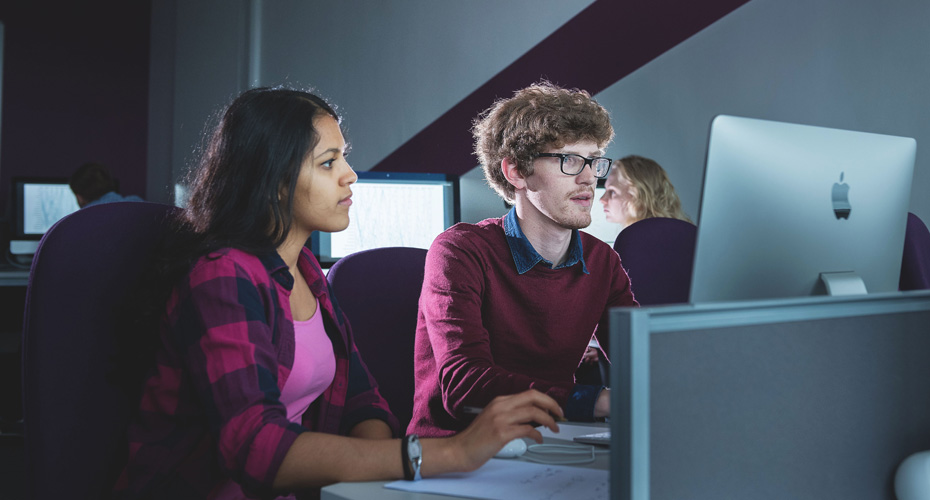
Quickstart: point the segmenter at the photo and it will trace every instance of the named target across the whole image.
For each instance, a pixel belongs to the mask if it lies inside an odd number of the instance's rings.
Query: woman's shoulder
[[[258,281],[265,281],[269,273],[261,257],[239,249],[231,248],[221,248],[210,252],[198,258],[193,265],[190,273],[192,278],[211,278],[248,276],[253,278],[262,278]]]
[[[266,269],[260,256],[234,248],[220,248],[203,255],[195,260],[186,276],[176,284],[168,301],[169,318],[174,315],[173,311],[182,310],[181,304],[204,297],[211,297],[211,302],[220,298],[236,302],[243,300],[243,297],[266,297],[275,292],[274,279]]]

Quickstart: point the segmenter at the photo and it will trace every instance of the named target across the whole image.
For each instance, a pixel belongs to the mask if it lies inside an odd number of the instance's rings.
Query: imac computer
[[[711,123],[689,302],[695,303],[806,296],[888,292],[898,289],[903,246],[916,151],[916,140],[909,138],[721,115]]]
[[[352,187],[352,204],[349,211],[349,226],[343,231],[331,233],[318,232],[313,235],[311,247],[324,266],[331,264],[340,258],[355,252],[374,248],[395,246],[428,248],[436,236],[459,220],[458,177],[443,174],[425,173],[357,172],[358,180]]]
[[[14,177],[11,182],[12,190],[11,199],[12,207],[10,249],[11,255],[29,258],[37,251],[39,241],[45,233],[60,219],[79,209],[78,203],[65,178],[35,178]]]

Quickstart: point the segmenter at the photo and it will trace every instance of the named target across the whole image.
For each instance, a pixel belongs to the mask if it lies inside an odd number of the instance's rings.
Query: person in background
[[[682,209],[680,200],[664,169],[654,160],[634,155],[630,155],[616,161],[605,183],[605,192],[600,199],[607,221],[617,223],[624,227],[643,219],[655,217],[673,218],[692,222]]]
[[[609,391],[602,385],[577,384],[574,376],[592,336],[605,332],[609,308],[635,305],[626,274],[614,249],[596,238],[578,230],[590,225],[596,180],[607,175],[612,160],[602,156],[614,133],[606,110],[585,91],[563,89],[546,81],[515,92],[512,98],[500,100],[478,117],[472,129],[486,180],[513,208],[501,218],[487,219],[476,224],[458,223],[438,236],[428,250],[415,341],[415,392],[413,416],[407,432],[433,436],[452,436],[466,428],[476,410],[486,406],[495,398],[535,388],[551,396],[563,409],[568,420],[589,421],[609,415]],[[606,347],[606,335],[598,335]]]
[[[543,440],[531,421],[556,431],[561,410],[553,399],[535,390],[491,400],[482,415],[460,435],[447,439],[399,438],[399,428],[353,341],[352,332],[314,256],[305,245],[313,231],[341,231],[348,225],[353,182],[358,178],[346,160],[347,147],[334,109],[316,94],[285,88],[256,88],[239,95],[225,111],[192,178],[190,199],[162,247],[153,280],[143,280],[151,295],[140,310],[151,337],[133,338],[133,345],[150,345],[139,349],[128,367],[146,366],[138,406],[127,429],[128,460],[115,486],[116,498],[261,498],[319,496],[319,487],[334,482],[415,478],[478,468],[512,439],[526,437]]]
[[[104,164],[89,162],[81,165],[72,175],[69,180],[69,185],[76,198],[80,208],[106,203],[125,201],[144,201],[136,195],[124,196],[117,193],[117,184],[111,175],[109,170]]]

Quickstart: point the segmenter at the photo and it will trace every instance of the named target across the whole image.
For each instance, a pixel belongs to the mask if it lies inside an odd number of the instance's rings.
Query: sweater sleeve
[[[612,249],[608,253],[609,273],[611,277],[608,301],[595,332],[595,336],[600,346],[601,354],[606,358],[609,354],[609,317],[610,309],[617,307],[639,307],[638,303],[634,297],[628,275],[622,265],[618,254]]]
[[[273,296],[270,285],[260,283],[229,256],[215,259],[202,259],[189,275],[189,291],[177,308],[176,322],[172,331],[174,341],[186,364],[186,371],[202,405],[217,447],[219,467],[246,489],[256,492],[269,492],[286,453],[304,427],[288,422],[284,405],[280,401],[277,381],[278,365],[273,341],[274,332],[266,313]]]
[[[514,394],[532,388],[549,395],[564,406],[574,385],[573,383],[555,383],[507,370],[495,363],[491,348],[492,339],[482,320],[482,309],[495,306],[482,301],[487,271],[481,253],[467,240],[453,237],[448,230],[435,240],[427,255],[424,284],[420,300],[420,310],[438,371],[441,396],[445,411],[457,421],[465,423],[474,418],[465,414],[464,407],[484,407],[496,396]]]

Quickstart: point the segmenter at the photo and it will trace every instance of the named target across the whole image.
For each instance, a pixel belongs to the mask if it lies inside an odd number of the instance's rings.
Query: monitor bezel
[[[43,176],[16,176],[11,179],[11,201],[10,240],[27,241],[39,241],[44,235],[44,233],[39,234],[25,233],[24,198],[24,185],[31,184],[64,185],[69,187],[69,178],[65,177]]]
[[[450,183],[452,190],[452,218],[450,226],[462,221],[461,220],[460,183],[459,176],[451,174],[439,173],[402,172],[356,171],[360,183],[387,181],[401,182],[406,181],[418,181],[432,183]],[[320,232],[314,232],[309,243],[311,251],[324,268],[330,266],[341,258],[322,254]]]

